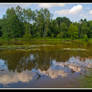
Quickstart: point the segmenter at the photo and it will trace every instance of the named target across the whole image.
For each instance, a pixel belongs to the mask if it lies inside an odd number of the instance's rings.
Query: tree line
[[[11,39],[15,38],[13,39],[20,38],[28,39],[35,38],[43,38],[47,37],[52,38],[59,38],[63,39],[67,38],[72,39],[85,39],[92,38],[92,21],[87,21],[86,19],[82,19],[78,22],[72,22],[69,18],[63,17],[58,17],[55,19],[52,18],[53,16],[48,9],[44,9],[42,8],[39,10],[31,10],[31,8],[27,9],[22,8],[19,6],[15,7],[17,8],[8,8],[5,14],[4,14],[2,19],[0,19],[0,37],[4,39]]]

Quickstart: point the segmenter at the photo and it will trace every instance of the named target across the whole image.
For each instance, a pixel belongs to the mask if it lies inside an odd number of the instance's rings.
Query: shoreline
[[[71,47],[72,48],[76,48],[81,47],[88,48],[86,47],[90,45],[88,44],[92,45],[92,39],[90,39],[87,41],[86,41],[82,39],[73,40],[69,39],[53,39],[55,38],[51,39],[52,38],[48,39],[50,38],[39,39],[41,38],[37,39],[36,38],[34,39],[27,40],[21,39],[9,39],[11,40],[0,39],[0,49],[11,49],[9,48],[14,49],[20,49],[18,48],[22,49],[20,48],[24,49],[28,49],[35,48],[41,46],[39,47],[44,46],[42,47],[47,46],[62,46],[60,47],[64,46],[62,47],[68,46],[70,48]]]

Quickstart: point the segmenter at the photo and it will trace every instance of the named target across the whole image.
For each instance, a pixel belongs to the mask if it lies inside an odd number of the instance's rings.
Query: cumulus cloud
[[[40,3],[39,2],[38,7],[42,8],[46,8],[57,7],[62,7],[66,4],[64,3]]]
[[[66,4],[64,3],[1,3],[0,6],[0,8],[5,8],[16,7],[18,5],[22,7],[22,8],[26,8],[31,6],[32,5],[36,5],[40,8],[45,8],[58,7],[62,7]]]
[[[66,4],[64,3],[1,3],[0,6],[0,8],[5,8],[16,7],[18,5],[24,8],[28,7],[32,5],[39,5],[37,6],[41,8],[45,8],[58,7],[62,7]]]
[[[83,8],[82,5],[77,5],[73,7],[69,10],[69,11],[70,14],[74,14],[79,13],[82,9]]]
[[[91,11],[90,9],[89,14],[92,14],[92,10]]]
[[[0,8],[9,8],[18,6],[18,5],[22,7],[22,8],[26,8],[32,5],[32,3],[1,3],[0,6]]]
[[[75,6],[74,6],[70,9],[65,9],[56,11],[55,13],[57,13],[59,15],[63,15],[72,14],[76,14],[80,12],[83,8],[83,6],[81,5],[77,5]]]
[[[69,9],[62,9],[64,10],[59,10],[55,11],[56,14],[61,15],[65,15],[69,14]]]

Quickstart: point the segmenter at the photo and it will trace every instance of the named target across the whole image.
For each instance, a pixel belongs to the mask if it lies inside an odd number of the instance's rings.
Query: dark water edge
[[[91,70],[92,66],[92,45],[90,44],[81,44],[75,43],[77,44],[71,43],[73,44],[68,43],[64,44],[54,45],[31,45],[29,49],[22,48],[12,49],[1,49],[0,52],[0,88],[92,88],[92,81],[91,83],[92,78],[92,74]]]

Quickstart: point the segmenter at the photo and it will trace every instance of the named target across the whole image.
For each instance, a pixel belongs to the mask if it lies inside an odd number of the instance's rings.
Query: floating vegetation
[[[12,49],[25,50],[41,50],[39,49],[32,49],[35,48],[43,47],[47,46],[45,47],[52,46],[56,46],[54,45],[48,45],[44,44],[42,45],[21,45],[15,46],[17,45],[7,46],[0,46],[0,50],[8,49]]]
[[[34,48],[30,49],[17,49],[15,50],[22,51],[40,51],[40,49],[36,48],[32,49]]]
[[[63,48],[63,50],[75,51],[86,51],[88,49],[78,48]]]

